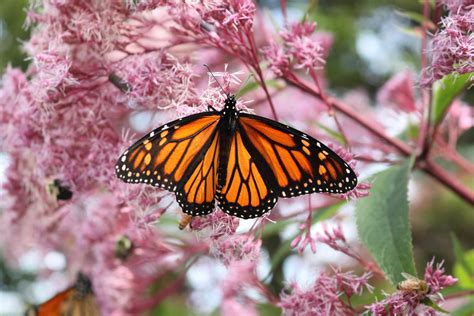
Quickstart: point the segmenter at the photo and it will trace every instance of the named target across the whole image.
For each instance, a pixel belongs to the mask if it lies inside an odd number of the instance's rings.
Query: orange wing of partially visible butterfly
[[[258,155],[251,157],[255,160],[264,160],[272,172],[276,180],[278,193],[280,197],[291,197],[316,192],[343,193],[352,190],[357,184],[357,176],[346,162],[326,146],[315,139],[293,128],[265,118],[241,112],[239,119],[239,126],[245,133],[254,150]]]
[[[80,275],[77,282],[74,286],[59,293],[49,300],[38,306],[30,308],[26,313],[27,316],[61,316],[65,315],[70,316],[99,316],[100,314],[99,309],[92,291],[90,281],[85,276]]]

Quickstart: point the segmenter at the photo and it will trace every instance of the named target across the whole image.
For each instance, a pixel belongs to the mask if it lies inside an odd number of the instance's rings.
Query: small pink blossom
[[[300,224],[299,228],[301,232],[291,243],[290,246],[292,248],[298,248],[298,253],[302,254],[306,247],[309,245],[312,252],[316,254],[316,246],[315,239],[311,232],[312,224],[312,211],[308,209],[308,216],[305,222]]]
[[[262,49],[262,53],[269,62],[270,64],[270,68],[274,74],[278,77],[284,76],[289,70],[290,66],[290,57],[282,46],[278,45],[275,41],[271,41],[270,45],[267,46]]]
[[[468,9],[470,5],[471,6],[474,5],[474,0],[441,0],[440,2],[448,8],[448,10],[455,13],[458,12],[463,9]]]
[[[372,288],[367,281],[371,278],[371,273],[366,273],[360,276],[357,276],[351,272],[343,272],[335,270],[333,276],[326,273],[321,273],[314,283],[306,290],[302,289],[295,283],[290,284],[290,293],[282,293],[280,303],[277,305],[283,309],[283,314],[289,316],[304,315],[302,316],[319,315],[342,315],[354,313],[350,305],[346,304],[342,296],[344,295],[348,298],[354,295],[360,296],[365,288],[371,292]]]
[[[191,230],[200,231],[209,228],[211,231],[210,239],[217,239],[223,236],[233,235],[237,229],[239,224],[239,219],[235,217],[226,214],[219,210],[217,210],[212,213],[206,216],[202,216],[193,218],[191,225]]]
[[[270,67],[276,76],[282,76],[288,73],[290,65],[297,69],[303,69],[308,70],[322,67],[325,63],[325,59],[332,43],[332,37],[327,33],[314,33],[317,24],[313,22],[302,22],[289,25],[279,33],[284,44],[278,45],[275,41],[271,41],[269,46],[262,48],[262,53],[270,63]]]
[[[214,249],[210,249],[217,257],[221,259],[224,264],[228,266],[232,264],[232,262],[240,261],[244,260],[252,262],[258,261],[260,254],[261,244],[261,240],[256,239],[252,236],[245,234],[240,234],[238,235],[231,235],[224,238],[219,238],[215,243]]]
[[[256,276],[256,261],[243,260],[233,262],[228,268],[227,277],[221,282],[221,289],[223,297],[221,308],[222,314],[227,316],[238,315],[250,315],[248,316],[258,315],[255,304],[255,301],[249,297],[246,293],[247,290],[258,288],[260,284]]]
[[[301,23],[297,23],[290,25],[282,31],[281,30],[280,35],[285,42],[288,53],[292,56],[292,60],[296,69],[302,68],[305,69],[310,69],[319,68],[325,64],[325,57],[327,53],[328,45],[325,37],[323,42],[320,38],[313,38],[312,35],[316,28],[316,23],[305,22]]]
[[[397,110],[405,112],[412,112],[417,111],[417,105],[415,100],[414,91],[413,87],[414,85],[412,74],[410,71],[403,71],[393,76],[390,80],[385,83],[379,91],[377,95],[377,100],[381,105],[391,107]]]
[[[434,268],[434,258],[426,266],[424,275],[424,279],[430,287],[430,294],[435,294],[444,288],[449,287],[455,284],[458,280],[450,275],[445,274],[445,270],[443,266],[444,261],[438,263]]]
[[[122,99],[129,106],[137,110],[155,109],[168,109],[189,106],[198,99],[194,90],[192,80],[194,76],[190,69],[190,65],[186,63],[178,61],[173,55],[160,52],[152,52],[136,56],[132,56],[125,58],[118,63],[117,67],[117,73],[130,87],[130,92],[123,94]]]
[[[474,111],[473,107],[465,103],[458,99],[455,99],[449,109],[449,119],[453,121],[453,127],[460,130],[461,133],[473,127],[474,125]]]

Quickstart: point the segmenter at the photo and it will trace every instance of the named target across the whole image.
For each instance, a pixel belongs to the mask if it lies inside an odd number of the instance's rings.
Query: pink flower
[[[292,60],[296,69],[302,68],[306,69],[319,68],[324,65],[328,47],[328,42],[326,38],[313,38],[312,35],[316,27],[316,23],[302,22],[304,23],[296,23],[289,26],[279,33],[285,43],[288,53],[292,56]]]
[[[462,5],[462,11],[460,3],[454,5],[454,1],[450,1],[448,5],[452,8],[458,7],[458,11],[451,11],[448,16],[442,19],[442,26],[438,32],[434,37],[432,43],[432,48],[431,65],[425,78],[422,83],[426,85],[435,81],[450,73],[455,72],[462,74],[474,71],[474,38],[472,34],[474,31],[474,13],[473,4],[469,4]]]
[[[270,68],[274,74],[278,77],[284,76],[289,70],[290,66],[290,56],[285,50],[282,46],[278,45],[275,41],[271,41],[270,45],[265,47],[261,50],[264,57],[268,60],[270,64]]]
[[[453,120],[453,126],[458,129],[461,133],[469,129],[474,126],[474,111],[472,107],[458,99],[455,99],[449,109],[449,117],[452,122]]]
[[[245,292],[253,288],[258,288],[259,282],[255,274],[256,264],[257,263],[247,260],[233,262],[228,268],[227,277],[221,282],[221,289],[223,297],[221,308],[222,314],[227,316],[238,315],[258,315],[254,301]]]
[[[192,80],[194,76],[190,69],[190,65],[186,63],[181,63],[177,58],[170,54],[166,54],[159,52],[152,52],[137,56],[133,55],[120,61],[115,67],[120,78],[130,86],[130,90],[127,94],[119,95],[120,99],[131,108],[138,110],[155,109],[172,109],[180,107],[190,106],[198,99],[194,89]]]
[[[300,315],[304,316],[317,315],[342,315],[355,313],[350,306],[345,303],[343,295],[349,298],[353,295],[361,295],[365,287],[371,292],[372,288],[367,282],[371,277],[371,273],[366,273],[360,276],[357,276],[350,272],[343,272],[336,270],[332,276],[325,273],[321,273],[314,283],[306,290],[301,289],[296,283],[290,284],[290,293],[282,293],[280,303],[277,305],[282,308],[284,315],[292,316]]]
[[[253,262],[257,262],[260,256],[261,243],[261,239],[256,239],[252,236],[244,234],[236,235],[227,236],[224,238],[220,238],[215,241],[213,250],[212,248],[210,253],[214,253],[217,257],[221,259],[223,263],[227,266],[231,265],[234,262],[242,261],[243,260]]]
[[[426,265],[424,280],[428,286],[428,291],[411,291],[404,289],[398,291],[391,295],[387,295],[385,299],[379,302],[373,304],[367,307],[368,310],[375,315],[392,315],[397,314],[404,315],[421,314],[436,315],[436,312],[430,307],[422,304],[422,302],[428,295],[432,300],[436,300],[437,295],[441,289],[451,286],[458,280],[449,275],[444,274],[443,262],[437,264],[436,268],[433,267],[434,263],[434,259]]]
[[[96,296],[104,314],[114,314],[118,315],[127,314],[134,315],[131,311],[139,309],[141,301],[139,297],[144,296],[146,289],[162,274],[179,262],[181,256],[179,250],[167,245],[157,231],[138,226],[134,219],[134,215],[128,207],[121,206],[112,194],[101,194],[82,199],[81,205],[69,206],[64,218],[59,225],[58,231],[62,239],[66,238],[76,246],[64,249],[63,240],[54,240],[53,243],[67,255],[69,261],[79,265],[79,269],[90,273]],[[119,258],[116,253],[117,243],[122,236],[127,236],[133,246],[128,255],[123,258]],[[170,260],[173,256],[176,261]],[[83,248],[81,252],[76,251]]]
[[[198,231],[208,228],[212,231],[210,237],[212,239],[217,239],[223,236],[233,235],[237,229],[239,224],[239,219],[235,217],[226,214],[220,210],[216,210],[208,216],[194,217],[191,223],[191,229]]]
[[[462,9],[468,9],[470,5],[471,6],[474,5],[474,1],[472,0],[441,0],[440,2],[445,5],[448,9],[450,11],[455,13],[460,11]]]
[[[437,264],[434,269],[434,258],[426,266],[424,275],[424,279],[430,287],[430,294],[435,294],[444,288],[449,287],[455,284],[458,280],[450,275],[445,275],[445,270],[443,266],[444,261]]]
[[[316,23],[304,22],[288,25],[280,32],[280,36],[283,41],[281,46],[271,40],[270,45],[265,47],[261,50],[266,59],[270,62],[270,68],[276,76],[284,76],[289,70],[290,64],[297,69],[310,69],[321,68],[325,63],[325,59],[332,43],[332,37],[327,33],[314,33],[316,27]]]
[[[377,95],[377,100],[381,105],[391,107],[396,110],[400,110],[406,112],[413,112],[417,110],[413,87],[413,79],[411,71],[403,71],[393,76],[390,80],[385,83],[379,91]]]

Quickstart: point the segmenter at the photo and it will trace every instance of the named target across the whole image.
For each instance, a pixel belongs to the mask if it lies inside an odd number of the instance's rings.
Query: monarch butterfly
[[[246,219],[258,217],[271,210],[275,205],[279,197],[287,198],[315,192],[344,193],[353,189],[357,183],[357,178],[354,172],[346,162],[326,146],[314,138],[295,129],[272,120],[240,111],[236,109],[236,99],[234,95],[228,95],[221,111],[212,108],[208,111],[188,116],[171,122],[155,129],[140,139],[120,156],[115,166],[117,177],[127,183],[146,183],[175,193],[177,201],[185,213],[194,216],[206,215],[213,212],[216,200],[221,209],[227,214]]]
[[[94,295],[92,291],[92,286],[90,280],[83,274],[79,273],[75,285],[59,293],[49,300],[42,304],[31,308],[26,312],[26,316],[58,316],[62,315],[75,316],[98,316],[100,315],[97,303],[96,303]]]

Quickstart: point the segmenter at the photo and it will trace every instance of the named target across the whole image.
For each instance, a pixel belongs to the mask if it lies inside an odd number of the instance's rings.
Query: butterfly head
[[[236,100],[235,95],[230,95],[226,98],[224,106],[225,108],[226,109],[231,110],[235,109],[236,105]]]

